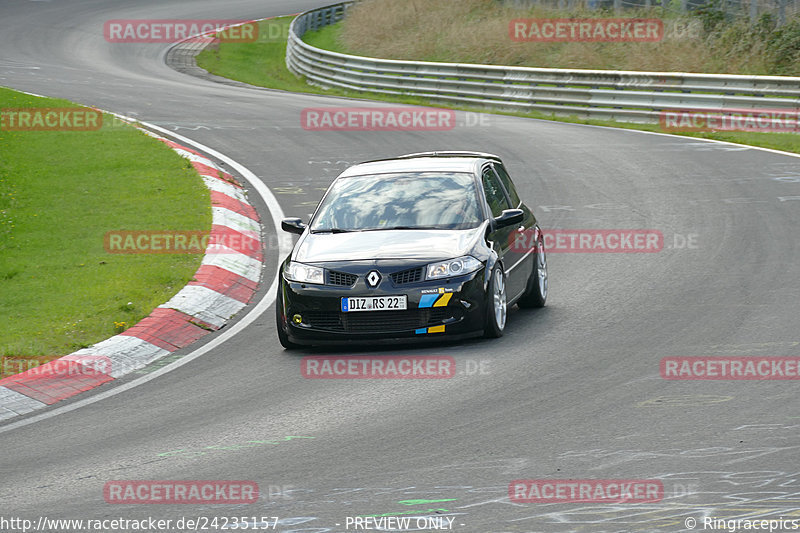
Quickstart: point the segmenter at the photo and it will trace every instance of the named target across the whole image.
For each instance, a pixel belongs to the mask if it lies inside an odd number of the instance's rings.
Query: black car
[[[503,335],[508,305],[542,307],[546,302],[548,284],[543,238],[532,211],[523,204],[499,156],[469,152],[427,152],[362,163],[349,168],[333,180],[307,226],[298,217],[282,220],[282,229],[301,235],[288,258],[281,264],[276,305],[277,332],[281,343],[286,349],[301,345],[360,341],[373,342],[446,336],[458,337],[483,333],[487,338]]]

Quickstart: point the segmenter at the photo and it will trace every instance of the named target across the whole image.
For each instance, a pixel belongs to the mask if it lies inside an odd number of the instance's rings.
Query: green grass
[[[199,255],[173,255],[111,254],[104,251],[104,234],[113,230],[210,230],[211,214],[208,190],[190,164],[165,145],[129,126],[106,127],[106,119],[103,128],[95,131],[0,131],[0,349],[1,356],[63,355],[110,337],[122,328],[115,328],[115,321],[133,325],[189,282],[203,258]],[[35,97],[0,87],[0,109],[27,107],[73,107],[77,105],[63,100]]]
[[[273,39],[262,39],[254,43],[221,43],[218,47],[208,48],[197,56],[198,65],[214,74],[241,81],[257,86],[295,92],[347,97],[439,107],[443,105],[420,98],[354,91],[332,88],[327,90],[309,85],[289,72],[285,65],[286,42]],[[709,132],[675,133],[691,137],[713,139],[792,152],[800,153],[800,135],[791,133]],[[660,132],[664,131],[657,125],[646,125],[612,121],[582,119],[575,116],[558,116],[534,112],[518,112],[498,110],[490,110],[480,107],[457,105],[449,105],[454,109],[469,111],[479,111],[573,123],[597,125]],[[340,25],[333,25],[314,32],[308,32],[304,37],[304,41],[313,46],[343,53],[352,53],[339,45],[338,35],[341,30]],[[263,21],[260,33],[264,34],[268,25],[276,25],[277,29],[272,34],[286,35],[286,29],[294,17],[290,16]],[[450,61],[458,61],[457,57]]]
[[[294,17],[290,16],[261,21],[259,25],[259,39],[254,43],[228,42],[208,46],[196,58],[198,66],[214,74],[258,86],[269,87],[296,92],[324,92],[310,87],[303,81],[297,78],[285,68],[286,39],[268,38],[272,35],[285,36],[290,22]]]
[[[518,5],[490,0],[427,0],[418,9],[408,0],[364,0],[352,5],[335,36],[335,42],[351,54],[396,59],[575,69],[580,68],[605,70],[666,71],[764,75],[800,75],[800,17],[790,18],[780,27],[774,14],[763,13],[755,22],[750,20],[747,11],[725,12],[724,3],[715,1],[701,9],[690,9],[682,13],[678,2],[665,6],[626,8],[622,14],[603,9],[588,9],[582,4],[571,6]],[[620,16],[626,18],[656,18],[663,21],[664,34],[655,42],[622,41],[618,42],[518,42],[510,33],[510,22],[517,19],[602,18]]]
[[[323,27],[319,30],[306,33],[303,40],[312,46],[327,50],[335,50],[344,53],[352,53],[349,51],[343,51],[347,49],[340,44],[340,36],[342,28],[342,24],[336,24]]]
[[[216,75],[258,86],[293,92],[376,99],[413,104],[427,104],[424,99],[402,97],[394,99],[380,98],[369,93],[336,89],[327,90],[307,84],[305,80],[298,78],[285,67],[286,45],[287,28],[295,16],[287,16],[261,21],[259,28],[259,39],[254,43],[238,42],[225,42],[206,47],[196,58],[198,66]],[[270,35],[282,35],[282,39],[269,38]]]

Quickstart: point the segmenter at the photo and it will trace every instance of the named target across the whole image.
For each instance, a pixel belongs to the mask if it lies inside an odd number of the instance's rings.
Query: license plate
[[[342,312],[370,311],[407,310],[407,295],[400,296],[383,296],[361,297],[345,297],[341,299],[341,308]]]

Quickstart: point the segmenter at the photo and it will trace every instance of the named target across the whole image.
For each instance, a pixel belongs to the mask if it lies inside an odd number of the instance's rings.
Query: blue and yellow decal
[[[453,294],[452,289],[447,292],[446,293],[444,288],[438,288],[435,293],[430,292],[431,290],[423,291],[419,304],[419,308],[443,307],[447,306]],[[445,324],[426,328],[420,328],[414,331],[416,334],[437,333],[441,333],[445,332]]]

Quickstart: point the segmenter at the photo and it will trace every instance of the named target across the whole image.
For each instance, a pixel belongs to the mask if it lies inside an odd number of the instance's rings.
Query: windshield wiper
[[[376,228],[372,228],[364,231],[375,231],[398,230],[422,230],[441,229],[435,226],[418,226],[398,225],[400,226],[395,226]]]
[[[358,229],[346,229],[336,228],[314,229],[309,232],[313,234],[324,233],[332,233],[336,234],[340,233],[357,232],[376,231],[399,230],[429,230],[442,229],[435,226],[421,226],[400,225],[394,226],[376,228]]]
[[[331,228],[327,229],[318,229],[312,230],[309,232],[313,234],[322,233],[345,233],[349,232],[358,231],[359,230],[353,230],[337,228]]]

